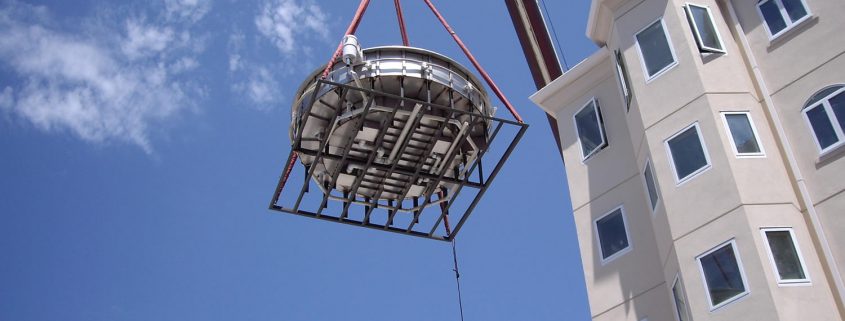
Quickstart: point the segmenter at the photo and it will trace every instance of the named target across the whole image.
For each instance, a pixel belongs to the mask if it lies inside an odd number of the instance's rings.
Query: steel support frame
[[[464,177],[446,177],[446,167],[436,175],[422,172],[420,165],[413,171],[403,171],[397,168],[398,157],[393,164],[379,164],[374,162],[372,156],[365,159],[350,156],[348,145],[345,153],[341,155],[329,153],[326,147],[329,136],[319,139],[318,150],[303,148],[301,141],[315,139],[303,136],[299,132],[295,137],[284,169],[274,192],[269,208],[276,211],[302,216],[420,237],[444,241],[453,240],[496,177],[522,137],[528,126],[524,123],[473,113],[427,102],[369,89],[318,79],[311,102],[302,113],[307,115],[316,102],[316,94],[325,85],[344,94],[359,91],[369,96],[360,119],[365,119],[376,96],[388,97],[404,102],[405,106],[420,104],[425,108],[432,110],[440,110],[449,116],[468,115],[483,122],[489,122],[494,130],[488,139],[486,148],[480,152],[473,163],[464,165],[469,167]],[[413,177],[412,181],[419,178],[425,178],[434,182],[430,186],[437,186],[440,181],[457,185],[445,206],[424,206],[430,204],[434,188],[424,193],[423,208],[414,214],[409,226],[393,226],[393,217],[397,211],[386,209],[389,219],[383,224],[370,222],[370,214],[376,209],[385,207],[376,200],[365,200],[370,205],[365,207],[365,218],[360,220],[347,217],[351,202],[360,198],[355,194],[364,175],[360,175],[342,205],[342,212],[333,215],[323,213],[332,191],[330,186],[315,210],[307,210],[300,208],[303,194],[310,190],[321,190],[308,188],[309,184],[314,184],[310,178],[314,167],[304,169],[305,178],[294,206],[290,207],[279,204],[282,194],[282,188],[288,183],[288,175],[296,166],[296,159],[299,154],[315,157],[311,164],[315,164],[323,158],[362,165],[365,174],[371,168],[386,172],[385,177],[389,177],[394,173]],[[476,169],[481,167],[485,152],[494,146],[495,140],[504,126],[513,126],[516,131],[492,171],[485,176],[481,170],[475,175]],[[460,214],[449,214],[449,210],[458,198],[465,186],[476,191],[465,212]],[[439,208],[438,217],[428,231],[415,230],[414,226],[418,223],[421,216],[434,211]],[[457,225],[451,231],[441,234],[436,233],[446,216],[459,219]],[[394,121],[397,107],[384,121]],[[387,130],[383,129],[377,139],[380,144]],[[409,119],[407,121],[418,125],[419,119]],[[309,117],[305,117],[299,128],[303,128]],[[438,136],[443,131],[442,127],[433,134]],[[451,159],[456,153],[444,156]],[[403,192],[407,193],[409,186],[404,187]],[[363,126],[363,121],[356,126]]]

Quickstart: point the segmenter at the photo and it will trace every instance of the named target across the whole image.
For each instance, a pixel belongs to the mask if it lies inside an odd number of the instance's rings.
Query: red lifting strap
[[[523,120],[492,79],[474,57],[453,29],[449,25],[430,0],[424,0],[425,2],[450,34],[464,53],[488,84],[496,95],[505,105],[513,116],[519,123],[523,123]]]
[[[409,44],[409,40],[406,31],[405,24],[403,14],[401,7],[400,0],[394,0],[394,3],[396,11],[399,27],[402,40],[404,46],[410,46]]]
[[[350,35],[355,33],[363,15],[367,8],[370,1],[368,0],[362,0],[351,22],[346,31],[345,35]],[[278,192],[279,196],[285,185],[298,158],[298,154],[293,154],[289,164],[287,164],[287,169],[283,176],[283,180]],[[329,61],[321,77],[324,79],[326,78],[333,65],[335,60],[341,55],[343,42],[342,40],[332,57]]]
[[[354,34],[357,29],[364,14],[369,4],[370,0],[362,0],[359,4],[358,8],[344,35],[350,35]],[[342,51],[343,41],[342,39],[336,50],[331,58],[328,63],[321,77],[321,78],[325,79],[328,75],[335,61],[340,55]]]

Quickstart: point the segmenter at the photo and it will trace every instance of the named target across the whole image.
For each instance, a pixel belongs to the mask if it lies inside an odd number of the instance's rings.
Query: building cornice
[[[610,68],[610,54],[607,47],[602,47],[590,56],[528,98],[550,115],[556,117],[558,113],[564,106],[564,104],[549,104],[550,99],[570,90],[570,87],[577,82],[592,82],[589,78],[598,78],[603,77],[605,73],[599,72],[598,69],[603,68]]]
[[[613,12],[621,6],[626,0],[593,0],[591,3],[587,25],[586,36],[600,47],[605,46],[609,38],[612,29],[614,17]]]

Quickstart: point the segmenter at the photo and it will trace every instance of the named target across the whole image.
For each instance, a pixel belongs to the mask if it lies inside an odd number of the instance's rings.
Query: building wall
[[[796,186],[780,145],[772,121],[738,36],[746,36],[756,57],[769,88],[779,88],[771,93],[789,139],[796,147],[796,154],[824,226],[827,231],[843,231],[845,227],[842,211],[845,206],[845,166],[836,155],[820,159],[809,129],[800,112],[804,102],[818,90],[830,84],[845,83],[845,36],[817,46],[830,52],[815,55],[814,46],[842,31],[842,23],[836,12],[845,13],[845,6],[842,2],[806,0],[814,16],[798,28],[771,43],[761,24],[755,1],[734,1],[741,28],[735,28],[725,1],[697,0],[692,3],[710,7],[727,53],[700,53],[684,10],[685,0],[597,1],[608,17],[609,30],[601,50],[534,95],[532,100],[557,118],[592,313],[594,320],[674,320],[671,288],[676,276],[681,278],[693,320],[735,320],[739,319],[780,320],[840,320],[830,279],[796,193]],[[696,257],[727,241],[735,242],[749,292],[737,300],[713,310],[709,305],[706,284]],[[812,282],[799,286],[779,285],[761,229],[772,227],[792,227]],[[664,141],[693,123],[698,123],[711,167],[693,178],[678,184]],[[661,17],[678,63],[658,77],[647,79],[634,35]],[[623,204],[633,249],[611,262],[602,264],[594,223],[597,218]],[[572,116],[593,96],[599,101],[609,146],[583,163]],[[728,111],[749,112],[766,156],[752,158],[736,156],[721,114]],[[613,50],[621,51],[634,95],[630,110],[626,111],[614,67]],[[650,162],[657,180],[660,199],[655,212],[650,209],[642,174],[646,162]],[[845,250],[845,237],[829,232],[840,268],[845,266],[841,253]]]
[[[845,1],[804,0],[810,13],[810,18],[775,39],[770,39],[753,2],[732,1],[744,34],[758,63],[776,110],[781,115],[783,127],[792,146],[800,171],[804,178],[812,201],[820,217],[825,235],[829,240],[838,269],[835,273],[845,276],[845,236],[841,232],[845,226],[845,197],[842,193],[845,188],[845,149],[840,149],[821,156],[812,136],[811,128],[801,115],[801,111],[808,99],[820,90],[830,85],[845,84],[845,39],[842,35],[843,25],[842,16],[845,12]]]

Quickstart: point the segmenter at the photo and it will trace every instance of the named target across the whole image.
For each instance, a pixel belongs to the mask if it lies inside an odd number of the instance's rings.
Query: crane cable
[[[461,321],[464,320],[461,291],[460,280],[460,274],[458,266],[458,262],[456,248],[456,240],[452,235],[450,226],[448,218],[448,211],[446,211],[446,205],[445,203],[440,203],[441,209],[446,212],[444,216],[444,226],[447,234],[451,240],[452,253],[453,259],[453,270],[455,273],[456,282],[460,316]],[[438,191],[438,196],[442,198],[446,196],[445,190]]]
[[[464,320],[462,302],[461,290],[460,281],[460,274],[458,268],[458,262],[456,250],[456,242],[453,238],[451,242],[452,247],[452,251],[454,266],[453,270],[455,273],[457,290],[459,307],[461,320],[462,321]]]
[[[470,61],[476,68],[494,92],[506,106],[511,113],[518,122],[523,123],[522,119],[504,95],[485,71],[480,65],[445,19],[439,12],[430,0],[423,0],[428,6]],[[448,219],[448,211],[444,216],[444,226],[447,234],[451,241],[453,261],[453,270],[455,273],[459,307],[461,321],[464,320],[460,280],[456,247],[456,241],[452,234]],[[353,18],[344,35],[350,35],[354,34],[369,4],[370,0],[361,0]],[[404,18],[400,3],[400,0],[394,0],[394,4],[403,45],[408,46],[409,42],[405,26]],[[326,66],[321,76],[322,80],[327,77],[334,63],[341,54],[343,43],[341,42]],[[291,170],[288,170],[284,176],[284,182],[286,182]],[[291,168],[296,159],[294,155],[289,166]],[[441,202],[441,209],[445,211],[445,204]],[[438,193],[443,197],[445,196],[445,190]]]

